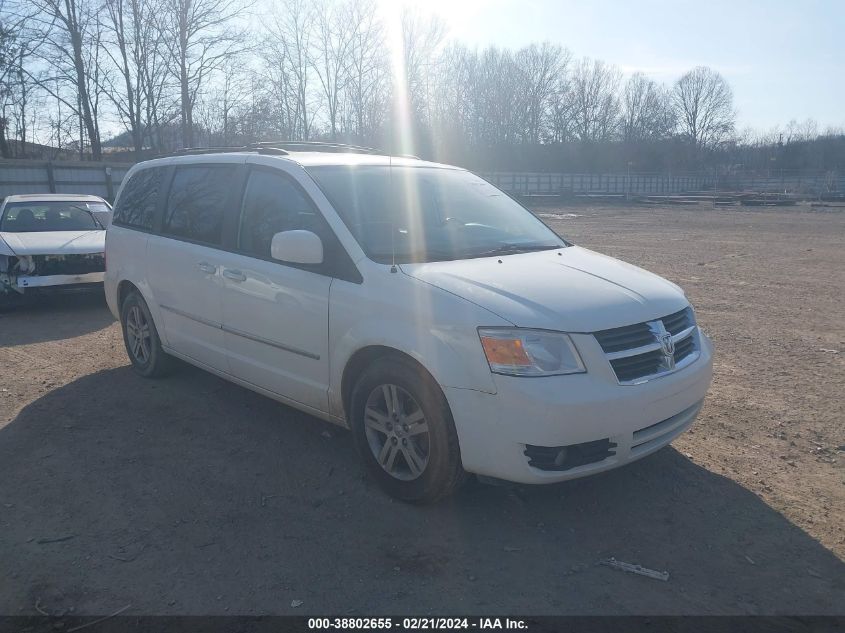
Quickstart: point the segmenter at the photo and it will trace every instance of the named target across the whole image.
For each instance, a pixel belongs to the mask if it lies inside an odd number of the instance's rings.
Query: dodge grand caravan
[[[128,355],[135,370],[145,378],[165,375],[175,357],[319,417],[350,428],[364,464],[390,494],[409,501],[430,501],[452,492],[468,473],[523,483],[549,483],[588,475],[629,463],[664,447],[693,423],[711,381],[711,343],[697,326],[694,312],[679,286],[638,268],[569,243],[510,197],[464,169],[407,158],[389,157],[358,148],[316,144],[279,144],[216,152],[192,151],[135,165],[120,188],[106,242],[106,294],[110,309],[121,322]]]

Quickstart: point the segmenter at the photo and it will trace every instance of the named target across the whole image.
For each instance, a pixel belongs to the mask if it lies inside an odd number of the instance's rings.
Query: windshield
[[[36,202],[19,202],[7,204],[0,225],[0,231],[9,232],[37,232],[60,231],[103,230],[110,210],[106,204],[94,202],[56,201]],[[105,222],[98,220],[94,213],[101,215]]]
[[[564,247],[569,245],[527,210],[485,180],[466,171],[436,168],[373,166],[318,166],[307,169],[369,257],[377,262],[391,262],[394,249],[397,263],[439,261],[511,254]]]

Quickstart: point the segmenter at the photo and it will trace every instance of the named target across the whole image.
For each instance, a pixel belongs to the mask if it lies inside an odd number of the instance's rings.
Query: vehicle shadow
[[[0,309],[0,347],[9,347],[71,338],[102,329],[114,322],[101,291],[87,291],[30,297],[23,301]]]
[[[453,498],[434,506],[419,507],[392,501],[363,476],[347,432],[189,367],[164,381],[146,381],[126,367],[93,373],[47,394],[25,408],[0,431],[0,542],[4,572],[0,577],[0,614],[58,613],[110,613],[129,603],[133,614],[401,613],[556,614],[842,614],[845,563],[747,489],[696,465],[671,448],[626,468],[588,479],[543,488],[470,485]],[[611,557],[671,574],[667,582],[610,569],[597,563]]]

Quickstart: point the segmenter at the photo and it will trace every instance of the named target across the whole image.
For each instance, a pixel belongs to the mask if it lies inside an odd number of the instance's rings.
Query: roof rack
[[[220,153],[251,152],[274,155],[288,155],[292,152],[307,152],[350,153],[373,154],[384,154],[385,152],[373,148],[348,144],[316,141],[265,141],[250,143],[244,146],[228,146],[185,148],[179,149],[162,156],[174,156],[197,155]],[[409,155],[402,155],[401,157],[418,159],[418,157]]]
[[[281,148],[271,147],[256,147],[250,145],[237,147],[226,146],[199,148],[184,148],[176,150],[166,156],[198,155],[220,153],[247,152],[255,152],[279,155],[286,155],[289,153]]]
[[[269,141],[267,142],[250,143],[249,147],[268,148],[275,148],[291,151],[335,152],[340,153],[346,152],[372,154],[383,154],[383,152],[374,148],[341,143],[314,141]]]

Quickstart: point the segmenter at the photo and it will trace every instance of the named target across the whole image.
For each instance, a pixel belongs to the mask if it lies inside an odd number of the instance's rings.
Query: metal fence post
[[[48,182],[48,186],[50,193],[56,193],[56,188],[53,165],[51,161],[48,161],[46,165],[47,176]]]
[[[114,203],[114,188],[112,174],[112,168],[109,166],[104,166],[105,181],[108,199],[110,203]]]

